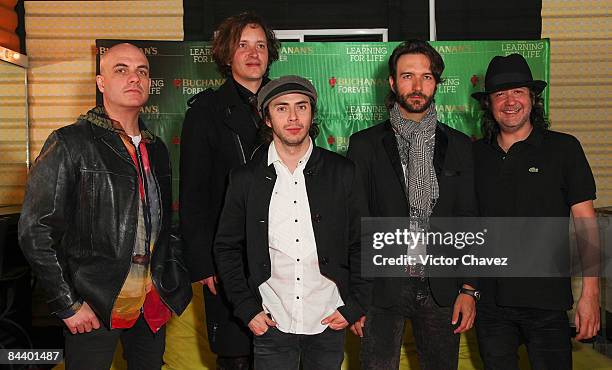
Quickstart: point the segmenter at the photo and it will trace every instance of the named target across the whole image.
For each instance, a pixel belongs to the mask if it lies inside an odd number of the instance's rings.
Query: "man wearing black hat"
[[[306,79],[296,76],[286,76],[270,82],[259,93],[258,102],[265,124],[262,134],[268,144],[257,151],[249,164],[232,172],[214,246],[217,268],[236,316],[246,324],[254,335],[254,363],[257,370],[299,369],[300,362],[304,370],[340,369],[343,359],[344,329],[363,316],[367,285],[360,276],[360,198],[355,195],[355,165],[341,156],[315,146],[313,139],[318,130],[314,120],[317,94],[313,85]],[[246,253],[246,262],[240,257]]]
[[[272,30],[266,26],[262,19],[253,13],[245,12],[225,19],[218,28],[212,43],[212,53],[219,72],[226,77],[226,82],[215,91],[208,89],[191,98],[182,128],[180,164],[180,224],[187,255],[188,265],[192,281],[198,281],[203,285],[208,337],[211,350],[217,354],[217,370],[244,370],[250,368],[251,338],[250,331],[233,316],[222,285],[218,284],[212,253],[213,242],[231,169],[246,164],[256,146],[257,131],[261,121],[256,108],[257,94],[260,88],[268,82],[267,74],[270,66],[278,57],[279,44]]]
[[[485,79],[485,91],[472,94],[479,102],[483,110],[482,127],[484,138],[474,144],[476,189],[481,215],[488,217],[569,217],[570,212],[576,222],[594,220],[595,182],[587,160],[579,142],[573,136],[548,130],[541,94],[546,85],[544,81],[534,80],[526,60],[519,53],[503,57],[497,56],[489,63]],[[570,331],[566,310],[571,309],[573,302],[569,278],[519,278],[481,279],[481,287],[483,298],[479,304],[476,325],[481,356],[487,369],[518,369],[517,355],[518,345],[525,343],[532,369],[570,369],[572,365]],[[599,329],[599,290],[597,277],[584,277],[581,295],[577,305],[575,320],[577,332],[576,339],[592,338]]]

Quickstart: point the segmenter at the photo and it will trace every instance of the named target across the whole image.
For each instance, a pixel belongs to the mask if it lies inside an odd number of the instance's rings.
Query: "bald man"
[[[20,245],[46,295],[51,312],[65,323],[65,361],[67,369],[108,369],[111,365],[117,343],[121,340],[129,369],[161,369],[165,343],[165,324],[172,314],[181,314],[192,297],[189,277],[184,267],[180,243],[170,243],[171,201],[171,173],[168,152],[163,142],[149,131],[139,117],[140,108],[147,102],[150,82],[148,60],[139,48],[124,42],[111,48],[100,58],[100,73],[96,78],[97,87],[103,95],[103,104],[80,116],[75,123],[58,129],[50,135],[30,172],[19,227]]]

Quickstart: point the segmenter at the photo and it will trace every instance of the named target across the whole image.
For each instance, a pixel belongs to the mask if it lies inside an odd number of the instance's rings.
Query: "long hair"
[[[421,54],[427,57],[430,63],[430,68],[436,82],[436,85],[444,81],[441,76],[444,70],[445,66],[444,62],[441,56],[430,44],[425,41],[413,39],[415,40],[407,40],[396,47],[393,51],[388,62],[389,76],[395,81],[397,74],[397,65],[401,56],[408,54]],[[394,91],[391,88],[385,100],[385,104],[389,110],[391,109],[398,99]]]
[[[262,122],[260,127],[258,131],[258,144],[268,144],[272,142],[273,138],[273,132],[272,128],[267,125],[266,121],[269,116],[269,105],[263,111],[262,118]],[[310,101],[312,112],[312,120],[311,125],[309,129],[309,135],[314,141],[319,133],[318,123],[316,118],[317,110],[316,106],[311,98]]]
[[[494,138],[496,138],[500,131],[499,126],[493,115],[491,108],[490,95],[486,95],[481,97],[479,101],[482,112],[481,121],[481,131],[484,137],[487,141],[491,141]],[[550,123],[546,118],[544,112],[544,102],[541,94],[536,94],[530,88],[529,92],[532,103],[532,107],[530,115],[530,122],[534,128],[549,129]]]
[[[212,54],[218,69],[221,74],[227,77],[231,77],[232,73],[229,63],[234,55],[242,33],[245,27],[260,27],[264,32],[266,36],[268,55],[268,67],[266,71],[266,75],[268,74],[269,66],[279,58],[279,53],[280,43],[277,39],[272,29],[265,24],[262,18],[252,12],[244,12],[237,15],[226,18],[219,26],[214,35],[212,46]]]

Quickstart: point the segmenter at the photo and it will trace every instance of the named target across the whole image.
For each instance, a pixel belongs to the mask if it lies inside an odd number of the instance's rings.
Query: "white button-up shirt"
[[[268,156],[268,165],[273,164],[277,175],[269,207],[269,221],[268,232],[271,267],[271,277],[259,287],[264,311],[270,314],[273,320],[277,322],[277,328],[283,332],[297,334],[317,334],[323,332],[328,326],[321,324],[321,320],[331,314],[340,306],[344,305],[335,283],[320,273],[318,258],[303,170],[313,150],[313,144],[309,137],[310,143],[309,148],[292,174],[279,157],[273,142],[269,145]]]

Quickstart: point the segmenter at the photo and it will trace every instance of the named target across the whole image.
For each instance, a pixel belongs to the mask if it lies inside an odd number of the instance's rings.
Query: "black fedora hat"
[[[530,69],[526,61],[522,55],[518,54],[511,54],[505,57],[501,56],[495,56],[489,63],[485,77],[485,91],[472,93],[471,96],[478,100],[482,97],[497,91],[505,90],[518,87],[528,87],[537,94],[541,93],[547,85],[546,81],[534,80]]]

